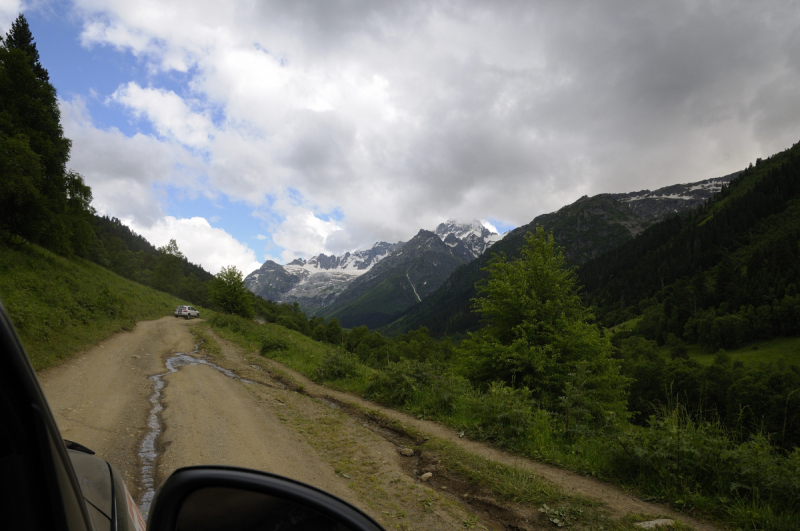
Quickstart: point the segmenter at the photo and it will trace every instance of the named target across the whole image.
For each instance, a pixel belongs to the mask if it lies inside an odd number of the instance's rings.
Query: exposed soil
[[[154,474],[157,485],[178,467],[202,464],[225,464],[258,469],[284,475],[324,489],[362,508],[389,529],[552,529],[552,525],[529,508],[498,501],[488,491],[440,468],[435,454],[417,452],[412,458],[398,455],[398,448],[419,443],[401,430],[393,429],[385,420],[394,420],[423,434],[449,441],[468,451],[498,462],[527,469],[564,488],[567,492],[601,500],[614,515],[645,514],[673,517],[702,530],[716,530],[715,526],[686,517],[666,507],[644,502],[614,487],[598,481],[502,452],[487,445],[460,438],[456,432],[434,422],[424,421],[318,385],[281,364],[246,352],[220,339],[221,353],[208,359],[250,381],[235,380],[209,365],[186,365],[162,377],[167,384],[162,394],[161,433],[157,440],[158,455]],[[116,334],[78,357],[38,375],[64,437],[88,446],[117,467],[135,498],[141,500],[144,493],[140,449],[148,430],[147,421],[154,382],[149,377],[167,372],[164,361],[176,352],[192,352],[196,343],[189,330],[196,322],[168,318],[138,323],[133,331]],[[418,476],[427,471],[434,472],[430,481],[422,482]]]
[[[152,391],[152,383],[147,377],[164,371],[164,359],[173,352],[190,351],[194,346],[194,339],[185,327],[185,321],[169,317],[138,323],[133,331],[115,334],[86,352],[56,367],[39,373],[39,379],[64,438],[76,441],[92,449],[117,467],[134,497],[140,497],[138,447],[147,429],[146,421],[150,406],[148,399]]]

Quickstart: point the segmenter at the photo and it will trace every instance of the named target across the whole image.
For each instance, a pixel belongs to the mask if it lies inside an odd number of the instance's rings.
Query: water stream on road
[[[244,383],[261,384],[238,376],[231,371],[206,360],[195,356],[198,351],[197,345],[191,353],[176,353],[165,361],[166,372],[148,377],[153,383],[153,392],[150,397],[151,409],[147,421],[148,431],[141,444],[139,454],[141,465],[141,480],[144,492],[140,507],[142,514],[146,520],[155,492],[154,475],[156,463],[158,457],[157,440],[163,432],[163,427],[160,415],[164,408],[162,404],[163,393],[166,383],[163,376],[176,372],[180,367],[188,365],[206,365],[220,372],[226,376]]]
[[[243,378],[231,371],[202,358],[198,353],[199,347],[195,346],[194,350],[188,353],[176,353],[165,360],[166,372],[148,377],[153,383],[153,391],[150,397],[151,409],[147,421],[148,431],[142,442],[138,453],[141,465],[141,482],[143,494],[140,506],[140,510],[146,521],[155,493],[155,475],[159,451],[159,438],[165,430],[161,416],[164,409],[163,400],[166,383],[165,376],[178,371],[180,367],[191,365],[205,365],[220,372],[229,378],[245,383],[288,390],[283,383],[273,380],[270,375],[264,375],[270,383],[255,381]],[[379,423],[373,419],[349,408],[344,408],[341,402],[328,396],[316,397],[331,409],[343,411],[354,418],[361,420],[364,427],[399,448],[413,444],[414,440]],[[416,468],[419,458],[404,463],[403,471],[415,480],[418,475]],[[449,487],[448,494],[452,492],[453,499],[464,504],[458,493],[458,487],[455,483],[440,487],[444,489]],[[263,369],[255,365],[249,365],[253,370],[263,371]],[[443,477],[436,479],[443,485],[448,481]],[[491,521],[493,516],[485,513],[484,517]]]

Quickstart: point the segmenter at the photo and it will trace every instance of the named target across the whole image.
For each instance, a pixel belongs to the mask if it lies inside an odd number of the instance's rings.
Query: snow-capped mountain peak
[[[377,241],[371,248],[347,252],[340,256],[321,254],[307,259],[297,258],[284,265],[268,261],[245,278],[245,285],[253,292],[268,299],[283,302],[298,302],[306,311],[312,311],[331,305],[350,284],[371,270],[377,263],[392,255],[391,261],[401,257],[405,242],[390,243]],[[502,236],[486,227],[481,221],[475,220],[469,223],[458,223],[452,219],[436,227],[435,235],[425,231],[434,240],[438,237],[451,249],[450,253],[462,263],[475,259]]]
[[[481,255],[484,251],[494,243],[502,238],[500,234],[487,228],[484,223],[478,220],[474,220],[468,223],[460,223],[454,220],[448,220],[435,228],[434,232],[441,240],[452,247],[456,245],[459,240],[464,243],[472,255],[476,258]]]
[[[468,223],[460,223],[454,220],[450,219],[438,225],[433,232],[444,241],[450,233],[457,238],[462,240],[469,235],[481,236],[493,233],[478,220],[474,220]]]
[[[298,271],[302,270],[312,274],[325,271],[331,272],[336,271],[358,276],[369,270],[379,261],[401,245],[402,241],[394,244],[383,242],[377,242],[370,249],[347,252],[340,256],[320,254],[307,260],[298,258],[284,266],[287,270]]]

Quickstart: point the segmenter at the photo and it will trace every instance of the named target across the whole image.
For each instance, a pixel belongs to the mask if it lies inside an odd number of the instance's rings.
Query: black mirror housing
[[[308,485],[276,475],[242,468],[217,466],[199,466],[179,469],[166,480],[153,500],[147,526],[149,531],[182,531],[190,529],[200,531],[243,530],[296,530],[315,529],[335,531],[378,531],[383,529],[377,522],[355,507],[332,495]]]

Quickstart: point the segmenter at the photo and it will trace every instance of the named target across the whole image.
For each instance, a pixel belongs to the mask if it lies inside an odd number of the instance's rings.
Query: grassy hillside
[[[12,246],[0,242],[0,297],[16,328],[35,369],[39,370],[55,365],[60,361],[118,331],[131,329],[138,320],[153,319],[170,314],[177,305],[186,302],[167,294],[125,279],[91,262],[77,258],[66,258],[34,245]]]
[[[780,360],[800,366],[800,338],[794,337],[781,337],[764,340],[760,340],[743,347],[727,351],[733,362],[740,361],[745,365],[749,365],[764,362],[774,362]],[[709,366],[713,364],[716,354],[709,353],[699,345],[691,345],[688,352],[690,358],[704,366]]]

